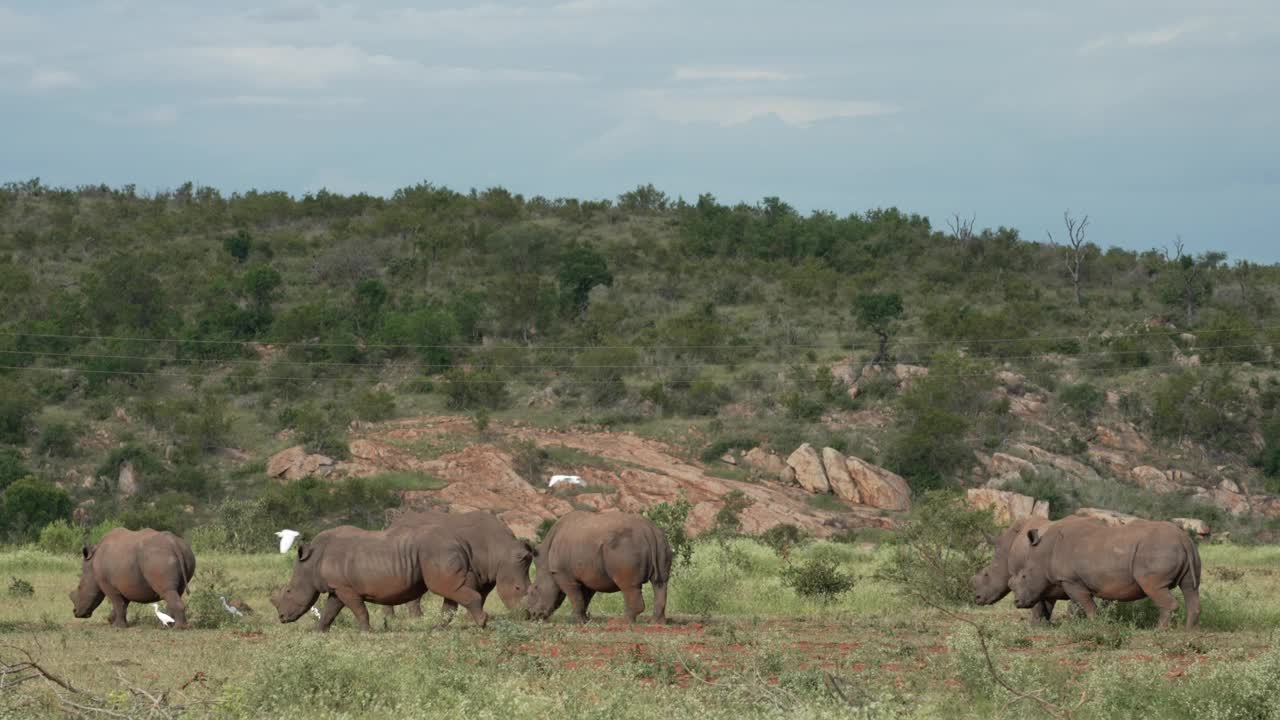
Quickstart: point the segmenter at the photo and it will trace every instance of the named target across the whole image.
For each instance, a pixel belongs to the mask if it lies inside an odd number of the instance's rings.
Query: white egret
[[[153,603],[152,606],[155,614],[164,627],[171,627],[175,622],[174,618],[163,612],[159,608],[159,603]]]
[[[553,475],[548,482],[548,487],[553,488],[563,483],[578,486],[583,486],[586,484],[580,476],[574,475]]]
[[[219,598],[224,609],[227,612],[233,616],[238,618],[243,616],[242,611],[235,607],[229,604],[225,596],[220,596]]]
[[[279,549],[281,554],[288,552],[293,543],[300,533],[294,530],[288,529],[284,529],[275,533],[280,539]]]
[[[321,619],[321,615],[320,611],[316,608],[312,607],[310,611],[317,619]]]

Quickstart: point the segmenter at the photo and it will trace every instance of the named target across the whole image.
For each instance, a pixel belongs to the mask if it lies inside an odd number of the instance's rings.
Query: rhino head
[[[1024,609],[1032,607],[1041,600],[1051,586],[1045,564],[1037,561],[1036,555],[1040,553],[1033,553],[1009,582],[1009,586],[1014,594],[1016,607]],[[1030,529],[1026,534],[1033,551],[1041,546],[1044,535],[1039,529]]]
[[[557,610],[564,601],[566,596],[555,581],[549,567],[539,567],[536,571],[534,581],[527,594],[527,607],[530,618],[537,620],[544,620]],[[540,563],[549,565],[549,558],[545,546],[534,549],[534,555]]]
[[[317,585],[319,559],[311,543],[300,543],[297,548],[297,556],[289,584],[271,596],[270,601],[277,610],[280,622],[291,623],[303,616],[316,602],[320,594]]]
[[[509,553],[500,564],[496,580],[496,591],[509,612],[523,614],[527,597],[530,590],[529,571],[536,549],[527,541],[522,540],[503,552]]]
[[[90,617],[106,596],[101,589],[93,571],[92,560],[97,550],[97,545],[82,547],[82,570],[78,587],[69,594],[73,607],[74,617],[82,619]]]
[[[995,547],[995,553],[991,562],[971,578],[970,583],[974,593],[974,602],[979,605],[990,605],[996,603],[1009,593],[1010,572],[1008,567],[1009,559],[1008,544],[1003,537],[985,535],[987,542]]]

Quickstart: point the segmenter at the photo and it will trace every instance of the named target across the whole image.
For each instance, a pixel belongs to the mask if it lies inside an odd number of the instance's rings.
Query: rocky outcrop
[[[1211,533],[1210,526],[1203,520],[1192,518],[1172,518],[1170,521],[1186,530],[1197,538],[1202,540],[1210,538]]]
[[[820,455],[810,444],[804,443],[793,452],[787,459],[787,463],[795,472],[796,479],[803,488],[811,493],[820,494],[831,493],[831,487]]]
[[[1049,502],[1039,501],[1029,496],[1017,493],[986,488],[976,488],[967,490],[966,501],[969,506],[976,509],[991,508],[997,523],[1004,526],[1024,518],[1033,516],[1049,518]]]
[[[1204,502],[1214,505],[1233,515],[1241,515],[1250,511],[1250,498],[1242,493],[1237,484],[1228,479],[1223,479],[1217,487],[1207,488],[1195,488],[1193,497]]]
[[[302,446],[294,446],[273,455],[267,462],[266,473],[269,477],[276,478],[283,481],[292,481],[313,476],[326,477],[333,473],[335,466],[335,461],[331,458],[318,454],[308,454]]]
[[[1112,526],[1122,526],[1141,519],[1135,516],[1109,510],[1097,508],[1081,508],[1076,511],[1075,515],[1100,521]]]
[[[749,450],[744,454],[742,459],[747,463],[767,476],[772,477],[779,477],[786,465],[780,457],[761,448],[757,447]]]
[[[1006,453],[994,453],[990,460],[990,472],[997,476],[1019,476],[1024,472],[1035,472],[1035,467],[1032,462]]]
[[[1154,467],[1148,466],[1138,466],[1131,469],[1130,476],[1137,485],[1151,492],[1159,494],[1167,494],[1176,492],[1181,488],[1177,484],[1170,480],[1166,473]]]
[[[1048,451],[1036,446],[1023,443],[1015,443],[1010,447],[1014,450],[1023,454],[1036,464],[1049,466],[1060,471],[1073,478],[1084,479],[1095,478],[1097,473],[1080,461]]]
[[[126,498],[134,496],[138,491],[137,471],[131,462],[125,461],[119,467],[116,485],[116,491],[118,496]]]
[[[832,490],[837,496],[850,502],[857,504],[861,504],[861,495],[848,470],[847,459],[843,454],[836,450],[828,447],[823,449],[822,454],[823,465]]]
[[[1144,453],[1150,451],[1150,445],[1132,426],[1124,425],[1114,428],[1110,428],[1103,426],[1096,426],[1095,439],[1099,444],[1113,449],[1136,453]]]
[[[896,511],[905,511],[910,509],[910,488],[904,479],[892,472],[866,462],[858,458],[850,456],[846,460],[846,466],[861,498],[861,504],[880,509]]]

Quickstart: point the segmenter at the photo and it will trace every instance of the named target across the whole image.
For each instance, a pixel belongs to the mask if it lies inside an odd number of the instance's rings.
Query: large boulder
[[[991,474],[997,476],[1020,476],[1022,472],[1034,472],[1035,468],[1033,463],[1025,459],[1004,453],[995,453],[991,456],[990,467]]]
[[[1137,453],[1144,453],[1150,451],[1150,445],[1132,426],[1125,425],[1115,428],[1110,428],[1103,426],[1096,426],[1096,439],[1098,443],[1114,449]]]
[[[1210,538],[1211,533],[1210,527],[1205,521],[1195,518],[1172,518],[1170,521],[1186,530],[1197,538],[1202,540]]]
[[[831,493],[831,487],[820,455],[810,444],[804,443],[791,454],[787,460],[788,467],[794,468],[796,479],[803,488],[812,493],[821,494]]]
[[[120,497],[131,497],[138,492],[137,472],[131,462],[126,461],[120,465],[118,475],[116,487],[117,493]]]
[[[892,472],[864,461],[856,457],[851,456],[846,458],[846,467],[859,493],[861,504],[886,510],[903,511],[910,509],[910,488],[904,479]]]
[[[778,456],[759,447],[748,450],[743,456],[743,460],[766,475],[778,477],[786,466],[783,460]]]
[[[861,503],[861,495],[848,470],[846,457],[837,450],[828,447],[823,449],[822,454],[823,465],[832,490],[837,496],[854,503]]]
[[[267,476],[286,481],[292,481],[312,476],[328,476],[333,470],[336,462],[331,458],[318,454],[308,454],[302,446],[295,446],[275,454],[268,460],[266,470]]]
[[[1109,510],[1097,508],[1081,508],[1076,511],[1075,515],[1100,521],[1110,526],[1122,526],[1141,519],[1135,516]]]
[[[1096,477],[1096,472],[1080,461],[1045,450],[1037,446],[1021,443],[1017,443],[1011,447],[1020,452],[1037,464],[1047,465],[1061,471],[1069,476],[1082,479]]]
[[[1148,466],[1138,466],[1131,470],[1130,476],[1137,485],[1151,492],[1159,494],[1167,494],[1176,492],[1180,489],[1178,485],[1169,479],[1166,473],[1154,467]]]
[[[1239,487],[1232,480],[1224,479],[1217,487],[1209,488],[1196,488],[1192,496],[1197,499],[1216,506],[1234,515],[1240,515],[1250,512],[1250,502],[1248,497],[1239,491]]]
[[[1039,501],[1029,496],[1017,493],[986,488],[975,488],[967,490],[966,503],[974,509],[992,508],[997,523],[1006,526],[1020,520],[1031,516],[1049,518],[1049,502]]]

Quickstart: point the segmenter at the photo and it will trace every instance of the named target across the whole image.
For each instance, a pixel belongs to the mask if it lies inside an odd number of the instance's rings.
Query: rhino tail
[[[1182,543],[1187,556],[1187,562],[1177,583],[1178,587],[1185,587],[1189,580],[1192,588],[1199,589],[1201,582],[1201,561],[1197,546],[1187,533],[1183,533]]]

